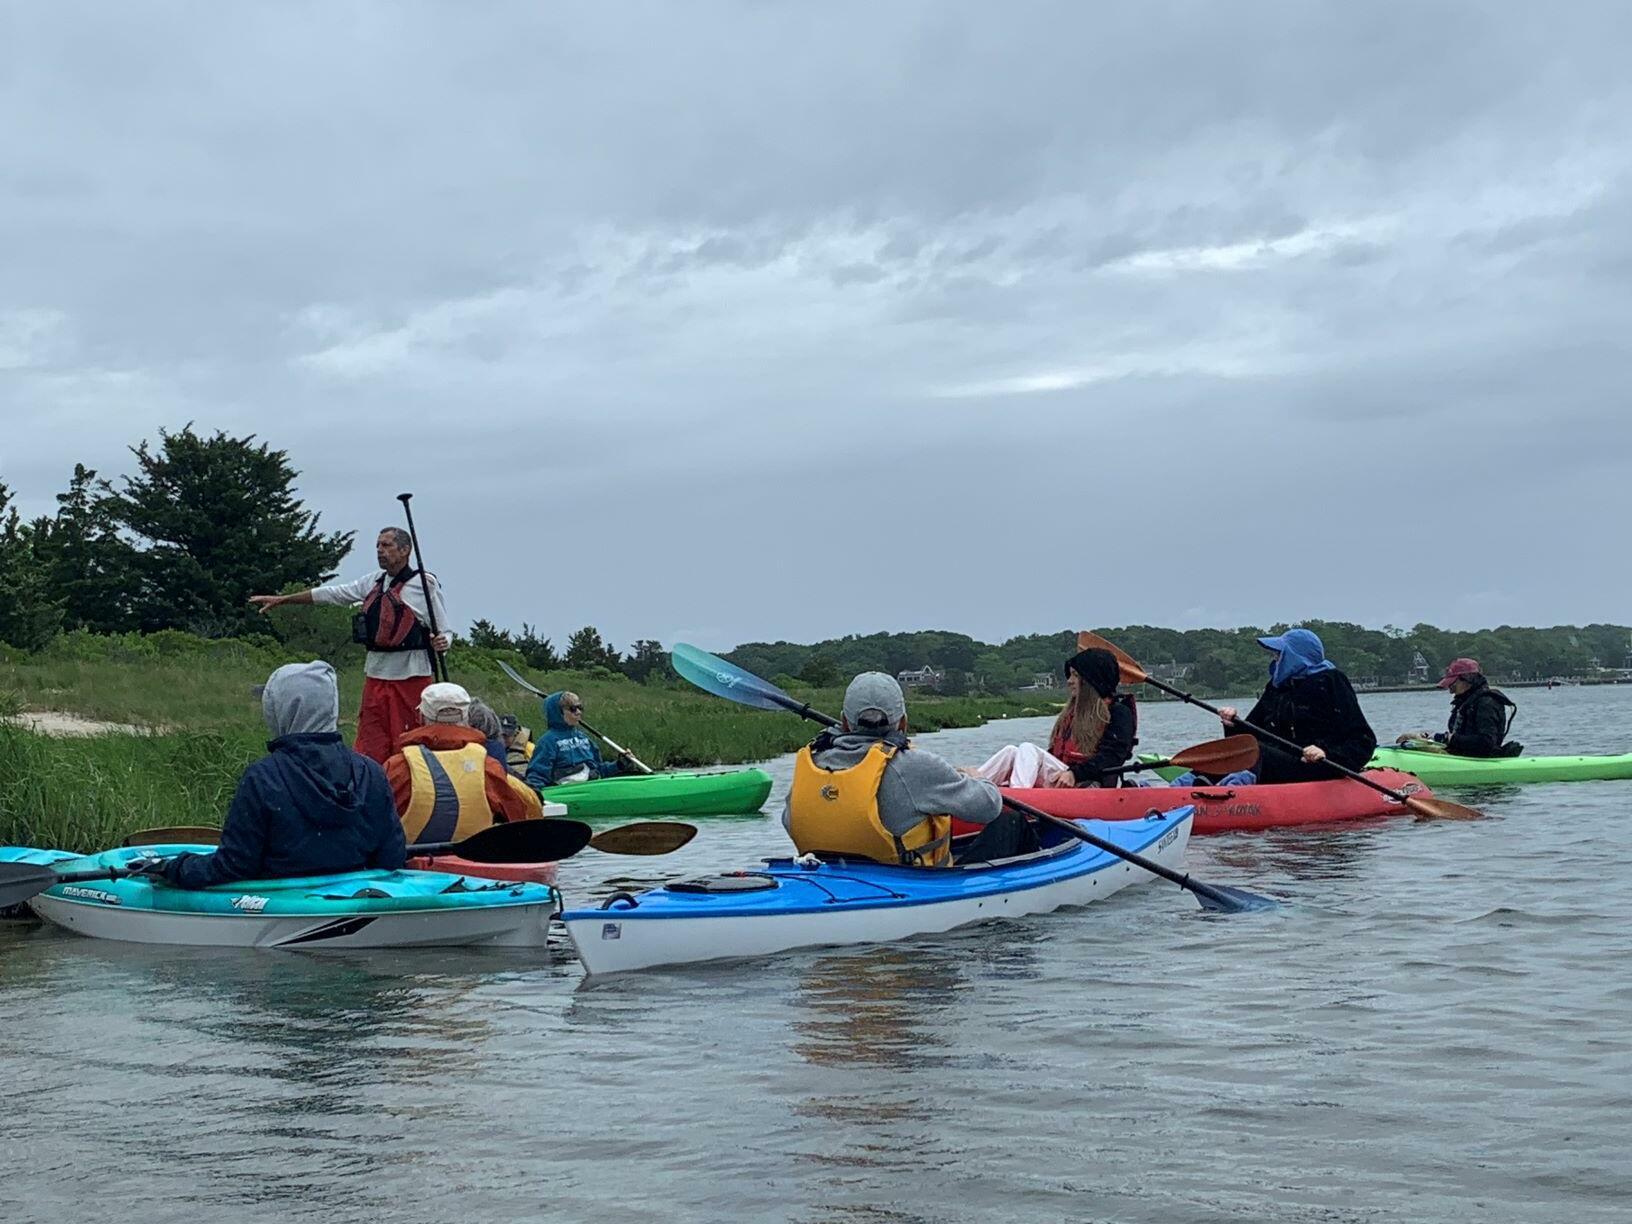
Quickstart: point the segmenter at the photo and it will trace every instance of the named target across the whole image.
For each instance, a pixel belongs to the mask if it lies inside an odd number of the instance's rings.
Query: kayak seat
[[[716,893],[723,894],[762,891],[778,887],[775,878],[765,873],[740,871],[699,877],[671,882],[666,887],[671,891],[694,893]]]

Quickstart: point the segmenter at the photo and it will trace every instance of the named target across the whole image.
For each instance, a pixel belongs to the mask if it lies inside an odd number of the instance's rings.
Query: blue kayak
[[[159,944],[289,948],[305,950],[479,945],[513,947],[543,947],[552,916],[559,910],[559,893],[549,885],[457,876],[442,872],[364,870],[329,875],[232,883],[199,890],[179,889],[144,875],[58,884],[28,902],[40,917],[76,933],[97,938]],[[43,863],[62,873],[124,866],[143,854],[171,855],[185,851],[211,852],[211,846],[164,845],[112,850],[86,857],[15,847],[0,848],[0,861]]]
[[[1116,856],[1046,827],[1044,848],[1033,854],[992,863],[936,869],[893,866],[858,860],[770,859],[763,868],[675,883],[635,895],[618,893],[597,908],[567,910],[561,917],[589,974],[602,974],[728,958],[762,956],[799,947],[881,943],[970,924],[1085,905],[1154,876]],[[1133,820],[1079,822],[1102,839],[1175,869],[1181,866],[1192,826],[1193,808],[1183,807]]]

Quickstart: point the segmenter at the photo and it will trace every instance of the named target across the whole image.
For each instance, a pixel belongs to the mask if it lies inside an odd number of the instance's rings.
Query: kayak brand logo
[[[62,891],[64,896],[82,900],[88,900],[114,906],[122,905],[122,899],[115,894],[97,889],[69,885],[63,887]]]
[[[608,940],[616,940],[621,939],[621,923],[609,922],[603,924],[601,930],[601,938],[603,941]]]
[[[826,784],[821,788],[820,793],[821,797],[829,801],[837,801],[839,797],[839,791],[837,787],[831,784]]]
[[[1179,835],[1179,828],[1174,828],[1164,835],[1157,844],[1157,850],[1162,851],[1175,842]]]
[[[233,908],[245,913],[259,913],[265,910],[269,899],[261,896],[245,895],[234,899],[232,903]]]

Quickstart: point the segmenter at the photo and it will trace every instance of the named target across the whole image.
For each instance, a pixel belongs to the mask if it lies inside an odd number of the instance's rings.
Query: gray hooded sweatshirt
[[[901,837],[930,816],[943,814],[975,824],[988,824],[1002,812],[1001,794],[994,783],[961,774],[943,758],[923,749],[909,748],[898,751],[886,766],[879,788],[878,803],[881,822],[890,834]],[[825,769],[836,770],[857,766],[883,735],[845,732],[834,736],[831,747],[814,754],[814,763]],[[791,793],[781,816],[785,830],[790,828]]]

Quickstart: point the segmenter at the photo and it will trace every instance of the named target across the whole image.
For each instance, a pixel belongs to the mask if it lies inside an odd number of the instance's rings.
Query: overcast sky
[[[167,426],[255,433],[289,451],[325,527],[373,534],[411,487],[430,566],[444,576],[454,616],[564,634],[592,622],[612,641],[806,639],[882,629],[955,628],[988,640],[1085,624],[1233,625],[1310,617],[1465,627],[1628,619],[1631,504],[1632,6],[1402,3],[591,3],[110,4],[0,2],[0,470],[27,513],[47,512],[77,460],[113,474],[130,468],[125,448]]]

